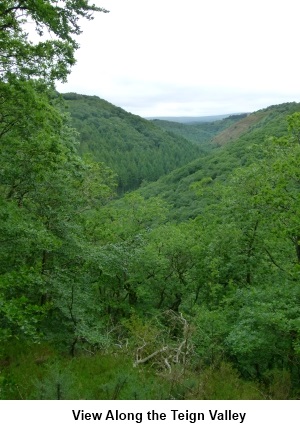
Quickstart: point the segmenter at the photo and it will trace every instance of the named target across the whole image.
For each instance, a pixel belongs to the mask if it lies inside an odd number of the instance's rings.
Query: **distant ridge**
[[[242,115],[245,113],[231,113],[229,114],[216,115],[204,116],[197,117],[183,116],[165,116],[159,117],[161,116],[153,117],[147,117],[144,119],[151,120],[160,120],[173,122],[186,123],[208,122],[211,122],[224,119],[234,115]]]

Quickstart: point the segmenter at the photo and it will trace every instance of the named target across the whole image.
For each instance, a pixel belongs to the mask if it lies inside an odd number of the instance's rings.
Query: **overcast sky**
[[[270,105],[293,101],[300,101],[299,0],[150,0],[94,0],[95,4],[110,10],[110,14],[96,13],[94,21],[81,24],[83,33],[79,38],[80,48],[77,53],[77,62],[66,84],[57,84],[58,92],[76,92],[81,94],[96,95],[135,114],[143,116],[197,116],[241,112],[251,112]]]

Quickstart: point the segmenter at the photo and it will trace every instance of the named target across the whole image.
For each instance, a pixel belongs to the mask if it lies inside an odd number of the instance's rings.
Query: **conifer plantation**
[[[54,1],[2,0],[0,4],[0,399],[109,399],[212,399],[298,399],[300,391],[300,103],[288,103],[267,107],[259,111],[206,122],[188,123],[142,119],[99,98],[72,93],[60,94],[55,89],[56,81],[65,81],[75,61],[74,54],[78,46],[76,36],[80,34],[79,19],[92,19],[94,13],[108,13],[105,9],[90,5],[87,0]],[[25,27],[29,21],[34,24],[38,42],[32,41]]]

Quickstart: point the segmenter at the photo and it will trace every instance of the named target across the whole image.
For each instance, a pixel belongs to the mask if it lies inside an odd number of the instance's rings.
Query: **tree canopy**
[[[50,82],[57,80],[65,81],[71,66],[75,64],[74,52],[79,46],[74,36],[81,34],[80,19],[84,18],[89,20],[93,19],[94,12],[109,12],[103,8],[90,4],[88,0],[72,0],[68,1],[44,0],[3,0],[0,5],[0,75],[3,81],[12,73],[24,78],[42,78]]]

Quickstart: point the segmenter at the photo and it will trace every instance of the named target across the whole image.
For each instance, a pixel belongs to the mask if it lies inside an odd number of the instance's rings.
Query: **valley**
[[[76,61],[77,37],[81,32],[79,18],[91,21],[94,13],[109,12],[86,1],[31,2],[5,0],[0,6],[0,126],[0,400],[294,400],[300,397],[300,198],[300,103],[290,102],[268,106],[256,111],[182,122],[171,118],[147,119],[132,114],[99,97],[72,93],[60,94],[56,89],[57,82],[65,82]],[[210,409],[211,420],[244,420],[244,414]],[[25,26],[28,20],[34,24],[37,39],[29,39]],[[73,419],[90,418],[82,409],[73,409]],[[176,420],[183,417],[173,408]]]

